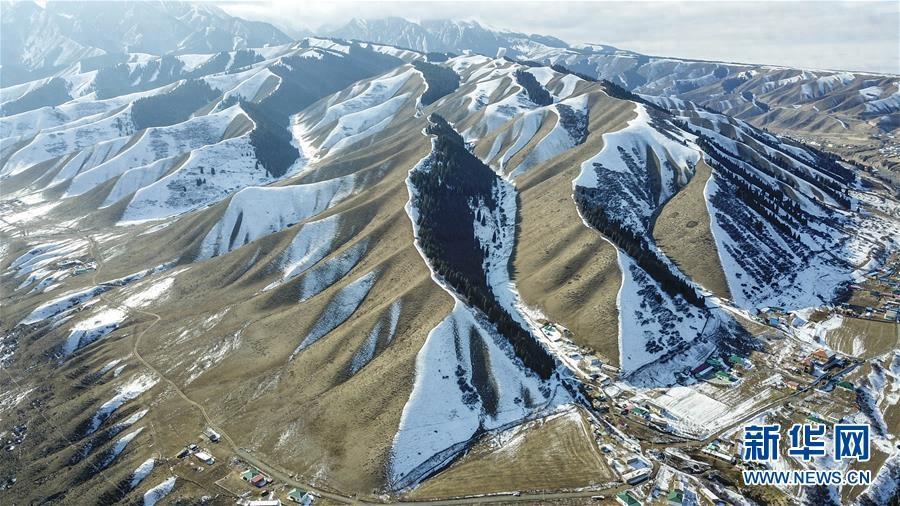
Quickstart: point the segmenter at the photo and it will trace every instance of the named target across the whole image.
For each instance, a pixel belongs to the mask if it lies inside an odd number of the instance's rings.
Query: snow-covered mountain
[[[400,18],[393,17],[373,20],[355,18],[343,26],[328,33],[330,36],[383,43],[424,52],[460,52],[467,50],[493,56],[502,48],[507,48],[519,44],[535,43],[550,47],[565,48],[568,44],[553,37],[535,34],[530,35],[511,31],[496,30],[483,26],[476,21],[438,20],[427,20],[417,23]]]
[[[690,60],[670,56],[651,56],[602,44],[571,45],[556,38],[489,28],[472,21],[431,20],[417,23],[398,18],[354,20],[330,34],[335,36],[384,43],[417,50],[460,53],[470,51],[490,56],[504,55],[549,65],[558,65],[593,78],[606,79],[632,92],[689,100],[710,109],[743,119],[758,127],[776,129],[801,136],[826,136],[852,132],[868,134],[894,131],[900,124],[900,93],[897,76],[855,72],[796,69],[764,65]]]
[[[80,60],[94,67],[127,60],[126,53],[140,53],[153,55],[218,52],[285,44],[292,40],[272,25],[233,17],[212,4],[171,1],[121,2],[112,1],[80,2],[50,1],[42,5],[29,1],[4,1],[1,5],[2,33],[3,87],[49,75],[60,68]]]
[[[565,445],[584,444],[604,469],[595,438],[607,434],[609,449],[628,461],[641,445],[610,422],[587,396],[596,387],[583,365],[597,359],[617,383],[610,391],[682,393],[698,383],[689,371],[706,362],[762,350],[747,316],[763,305],[799,311],[836,300],[854,279],[900,245],[895,198],[852,163],[688,100],[631,92],[617,84],[559,66],[476,54],[437,54],[483,28],[469,23],[444,23],[425,39],[414,26],[396,30],[429,53],[379,43],[315,37],[281,45],[160,55],[136,54],[91,68],[75,61],[50,76],[3,88],[0,124],[0,285],[7,296],[0,328],[0,364],[17,382],[2,382],[0,432],[21,431],[11,420],[25,420],[29,436],[6,452],[17,473],[41,478],[41,488],[2,485],[27,500],[85,503],[164,496],[174,490],[188,497],[205,495],[203,476],[219,477],[233,456],[262,469],[289,469],[299,484],[349,495],[407,497],[486,447],[514,452],[512,432],[569,419]],[[155,461],[175,454],[209,424],[223,436],[211,450],[221,463],[184,482]],[[565,52],[574,50],[539,37],[505,33],[484,42],[486,48],[501,39]],[[754,393],[734,416],[744,416],[763,406]],[[567,476],[586,464],[555,460]],[[671,237],[688,233],[701,238],[688,244]],[[558,449],[556,434],[537,446]]]

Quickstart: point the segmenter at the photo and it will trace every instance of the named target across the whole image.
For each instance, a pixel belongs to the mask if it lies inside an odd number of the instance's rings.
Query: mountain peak
[[[3,48],[3,85],[16,84],[25,80],[43,77],[85,57],[132,52],[160,55],[172,53],[206,53],[289,43],[292,39],[271,24],[231,16],[219,7],[205,3],[198,4],[180,1],[130,2],[97,1],[93,2],[48,2],[44,7],[32,2],[16,2],[1,4],[4,31]],[[34,37],[24,27],[40,25],[42,37]]]

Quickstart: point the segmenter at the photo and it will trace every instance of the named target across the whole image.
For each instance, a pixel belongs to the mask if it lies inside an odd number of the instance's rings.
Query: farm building
[[[627,492],[622,492],[616,495],[616,501],[620,504],[624,506],[640,506],[643,504],[633,496],[630,492],[626,491]]]
[[[212,455],[204,451],[197,451],[194,455],[197,459],[206,464],[211,465],[215,464],[215,460]]]
[[[305,491],[300,489],[294,488],[289,492],[288,497],[290,501],[300,504],[307,505],[311,504],[312,498],[310,494]]]

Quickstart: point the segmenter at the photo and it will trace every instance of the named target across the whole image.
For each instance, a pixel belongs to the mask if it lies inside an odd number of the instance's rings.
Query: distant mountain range
[[[555,37],[534,34],[530,35],[513,31],[497,30],[485,27],[475,21],[437,20],[425,20],[418,24],[395,16],[376,20],[354,19],[344,26],[324,35],[345,38],[379,42],[424,52],[461,52],[466,50],[490,56],[494,56],[502,50],[530,43],[538,44],[550,48],[569,48],[567,43]]]
[[[433,20],[417,23],[393,17],[377,20],[353,20],[327,35],[395,45],[421,51],[475,52],[489,56],[500,56],[558,66],[595,78],[605,79],[636,93],[687,99],[712,110],[747,120],[758,127],[772,128],[796,134],[839,135],[848,133],[872,135],[879,132],[890,132],[900,126],[900,90],[897,76],[818,70],[808,70],[765,65],[707,61],[650,56],[606,45],[592,44],[572,45],[553,37],[487,28],[474,21]]]
[[[101,58],[126,53],[145,53],[156,55],[175,53],[208,53],[287,43],[292,39],[270,24],[237,18],[210,4],[173,1],[123,2],[98,1],[94,2],[48,2],[43,7],[33,2],[3,2],[0,6],[2,21],[2,85],[6,86],[45,76],[67,65],[86,58]]]

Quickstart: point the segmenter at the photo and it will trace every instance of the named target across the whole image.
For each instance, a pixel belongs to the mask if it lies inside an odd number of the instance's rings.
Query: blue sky
[[[240,0],[218,4],[233,15],[272,22],[289,29],[312,29],[343,24],[353,17],[372,18],[398,16],[413,20],[443,18],[472,19],[492,26],[531,33],[554,35],[571,43],[604,43],[653,55],[783,65],[816,69],[836,69],[895,73],[900,74],[900,1],[857,2],[762,1],[580,2],[429,2],[346,2],[252,1]]]

